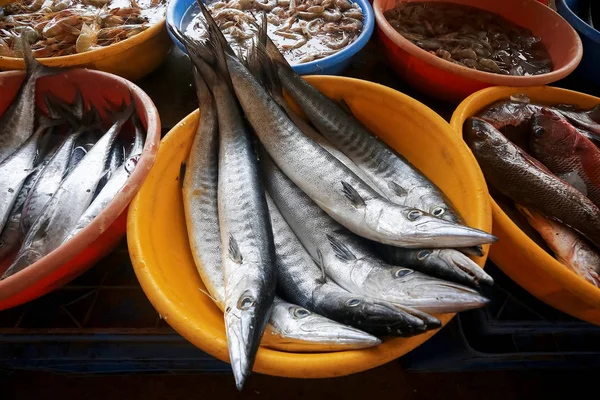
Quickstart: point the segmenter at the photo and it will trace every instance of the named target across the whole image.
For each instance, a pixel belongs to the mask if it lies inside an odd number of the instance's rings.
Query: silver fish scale
[[[295,99],[311,121],[315,124],[321,133],[358,165],[381,190],[396,204],[417,208],[430,213],[436,208],[444,205],[446,212],[441,217],[451,222],[461,222],[460,217],[453,209],[441,191],[423,174],[410,164],[408,160],[393,151],[384,143],[360,124],[354,117],[349,115],[311,85],[286,67],[280,67],[279,72],[282,78],[282,83],[291,96]],[[390,186],[391,181],[409,192],[412,187],[424,187],[431,193],[427,198],[410,199],[394,190]]]

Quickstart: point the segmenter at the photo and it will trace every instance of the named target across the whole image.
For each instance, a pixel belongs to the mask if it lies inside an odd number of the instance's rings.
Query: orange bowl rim
[[[544,74],[529,76],[521,76],[503,75],[476,70],[458,65],[440,58],[417,46],[405,38],[390,25],[383,13],[383,2],[388,0],[374,0],[373,7],[376,23],[380,30],[398,47],[409,54],[441,70],[466,78],[496,86],[533,86],[542,85],[557,81],[569,75],[579,64],[583,55],[583,46],[579,36],[572,26],[557,13],[549,7],[544,5],[536,0],[522,0],[525,2],[534,3],[541,13],[545,12],[557,19],[560,23],[561,29],[568,33],[577,51],[573,58],[560,68]],[[478,4],[477,7],[485,10],[485,4]]]

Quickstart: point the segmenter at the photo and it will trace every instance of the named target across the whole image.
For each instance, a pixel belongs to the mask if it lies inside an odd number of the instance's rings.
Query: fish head
[[[459,251],[452,249],[428,250],[421,250],[418,255],[424,258],[423,262],[437,270],[448,271],[462,283],[477,286],[482,284],[489,285],[493,285],[493,278],[489,275],[476,263],[464,254]]]
[[[353,348],[359,348],[370,347],[382,343],[379,339],[358,329],[339,323],[318,314],[313,313],[305,308],[280,300],[274,303],[270,322],[273,327],[273,330],[279,332],[286,342],[294,341],[298,345],[309,343],[318,343],[323,345],[350,346]]]
[[[458,312],[481,307],[488,303],[489,300],[473,289],[463,285],[432,277],[428,275],[414,271],[401,267],[397,267],[390,272],[394,277],[399,276],[395,279],[401,279],[407,298],[406,302],[412,307],[425,312],[440,313]]]
[[[432,327],[428,326],[431,318],[423,318],[420,314],[414,315],[391,303],[354,294],[339,289],[334,291],[327,291],[321,304],[324,314],[336,321],[341,321],[364,331],[377,335],[385,335],[408,336],[424,332]]]
[[[250,374],[254,363],[256,352],[260,343],[263,332],[269,317],[271,305],[268,305],[269,310],[264,311],[265,303],[269,303],[264,301],[259,301],[260,297],[255,285],[238,285],[247,288],[238,296],[234,296],[228,297],[234,301],[227,302],[224,314],[227,340],[229,351],[231,365],[236,383],[237,388],[241,390],[245,381]]]
[[[496,151],[500,148],[508,144],[508,139],[491,124],[483,119],[476,117],[469,117],[465,123],[463,131],[465,140],[471,149],[479,153],[483,151]]]
[[[568,149],[572,148],[575,144],[578,134],[575,128],[559,113],[549,108],[543,107],[533,118],[530,139],[532,149],[537,153],[563,153]]]
[[[489,233],[463,225],[445,220],[415,208],[399,206],[391,206],[383,200],[379,200],[382,204],[378,205],[372,203],[373,215],[367,215],[367,222],[373,223],[374,227],[381,235],[381,242],[392,245],[400,244],[384,241],[391,237],[396,236],[402,243],[402,247],[415,248],[445,248],[466,247],[495,242],[497,238]]]

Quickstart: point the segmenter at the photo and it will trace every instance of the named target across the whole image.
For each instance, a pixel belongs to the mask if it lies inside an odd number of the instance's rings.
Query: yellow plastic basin
[[[130,207],[128,219],[128,241],[135,272],[145,293],[163,318],[178,332],[199,348],[221,360],[229,361],[222,313],[204,293],[205,289],[196,269],[189,247],[185,223],[180,182],[180,166],[187,158],[198,122],[199,112],[195,111],[170,131],[163,140],[153,169]],[[469,225],[489,232],[491,228],[489,197],[483,176],[468,148],[443,119],[430,109],[410,97],[386,87],[365,81],[341,77],[325,76],[310,76],[305,78],[330,97],[338,99],[343,97],[352,108],[358,118],[385,141],[398,150],[439,185],[454,203]],[[330,353],[299,354],[276,351],[265,348],[259,350],[254,368],[256,372],[286,377],[321,378],[345,375],[373,368],[404,355],[430,338],[434,331],[416,337],[387,339],[379,346],[369,349]],[[453,314],[439,316],[445,325]],[[482,267],[487,257],[487,246],[485,256],[477,260]]]
[[[492,198],[493,232],[500,240],[491,248],[490,259],[513,280],[540,300],[568,314],[594,324],[600,325],[600,289],[571,272],[532,240],[513,221]],[[586,108],[590,108],[600,103],[600,98],[568,90],[545,86],[543,87],[517,88],[501,87],[488,88],[475,93],[466,99],[458,107],[451,118],[451,127],[462,136],[464,121],[496,101],[509,98],[513,94],[526,93],[532,101],[550,104],[571,103]]]
[[[140,79],[154,70],[162,63],[172,44],[166,29],[165,19],[162,20],[139,34],[118,43],[86,52],[66,56],[39,58],[38,61],[47,66],[69,68],[88,68],[108,72],[132,80]],[[0,70],[24,70],[24,62],[22,58],[6,57],[0,56]]]

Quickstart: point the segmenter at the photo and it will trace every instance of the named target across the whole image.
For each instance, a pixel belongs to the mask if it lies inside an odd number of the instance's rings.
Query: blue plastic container
[[[371,5],[368,0],[351,0],[360,6],[364,15],[363,26],[363,30],[357,39],[347,47],[335,54],[318,60],[294,66],[293,68],[298,74],[303,75],[317,74],[322,75],[336,75],[341,73],[350,64],[352,57],[358,53],[366,44],[369,40],[373,32],[374,26],[374,15]],[[200,10],[195,0],[170,0],[168,6],[166,14],[166,22],[182,30],[182,18],[195,9]],[[177,46],[185,52],[185,47],[169,32],[172,39]]]
[[[600,87],[600,74],[598,74],[598,67],[600,64],[600,32],[586,24],[579,16],[582,7],[585,2],[578,0],[556,0],[556,7],[558,12],[578,33],[582,41],[583,47],[583,57],[580,64],[574,73],[588,82]]]

